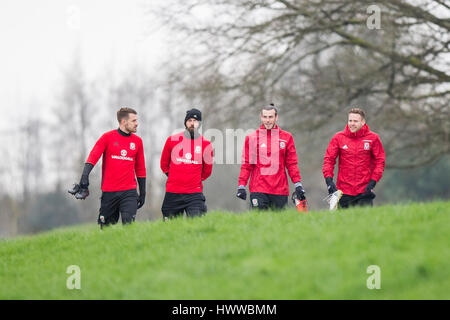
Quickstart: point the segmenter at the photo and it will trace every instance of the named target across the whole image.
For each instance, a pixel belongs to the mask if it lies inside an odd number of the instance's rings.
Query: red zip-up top
[[[202,181],[206,180],[211,175],[213,164],[213,149],[211,143],[201,135],[193,139],[187,137],[188,133],[184,131],[169,137],[166,141],[164,148],[162,152],[160,165],[163,172],[168,174],[168,178],[166,184],[166,192],[177,193],[182,193],[186,194],[202,192],[203,188]]]
[[[339,157],[338,174],[337,182],[336,186],[345,194],[354,196],[364,192],[365,188],[372,178],[378,182],[382,177],[385,165],[385,153],[379,137],[376,133],[370,131],[369,127],[365,124],[361,129],[354,133],[350,131],[347,124],[344,130],[339,132],[334,135],[329,144],[324,157],[323,168],[323,174],[325,178],[334,176],[334,167],[336,162],[336,158]]]
[[[298,162],[296,150],[292,134],[281,129],[276,125],[272,130],[266,130],[263,124],[261,127],[246,137],[245,143],[242,155],[242,162],[238,185],[246,186],[249,178],[250,178],[249,188],[250,192],[257,192],[278,195],[289,195],[289,187],[286,172],[286,168],[293,183],[300,182],[301,178],[297,164]]]
[[[142,139],[134,134],[127,136],[123,136],[116,130],[112,130],[102,135],[96,143],[87,158],[86,163],[90,163],[94,166],[103,154],[102,169],[102,181],[101,188],[103,192],[121,191],[137,188],[136,178],[146,177],[146,171],[143,144]]]

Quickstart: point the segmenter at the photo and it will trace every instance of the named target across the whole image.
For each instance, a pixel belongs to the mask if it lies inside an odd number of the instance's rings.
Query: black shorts
[[[101,206],[99,211],[98,224],[103,225],[116,224],[119,220],[119,213],[121,216],[123,224],[131,223],[135,220],[137,209],[137,205],[138,195],[136,189],[130,189],[130,190],[110,192],[103,192],[101,198]]]
[[[339,201],[339,207],[342,208],[348,208],[354,206],[373,206],[373,199],[375,198],[375,194],[373,192],[371,193],[366,194],[368,193],[361,194],[354,196],[343,194],[340,200]]]
[[[260,193],[254,192],[250,194],[250,207],[253,209],[258,209],[262,210],[273,209],[277,210],[282,209],[286,207],[288,202],[288,195],[276,195],[265,193]]]
[[[187,217],[201,216],[207,212],[206,199],[203,193],[196,193],[188,194],[174,193],[166,192],[162,206],[162,213],[164,218],[172,218],[177,217],[183,215],[185,210]]]

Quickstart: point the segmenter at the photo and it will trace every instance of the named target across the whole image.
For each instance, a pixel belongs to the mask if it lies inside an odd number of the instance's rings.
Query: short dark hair
[[[121,120],[126,119],[124,120],[128,119],[130,113],[138,115],[137,114],[137,113],[134,109],[126,107],[121,107],[117,112],[117,119],[120,125],[121,121]]]
[[[265,110],[269,111],[271,110],[275,110],[275,116],[276,116],[278,111],[274,104],[272,103],[271,103],[268,105],[263,107],[261,111],[261,115],[262,113],[262,111]]]
[[[349,114],[353,113],[355,114],[359,114],[362,118],[363,119],[365,120],[365,113],[363,109],[359,108],[351,108],[349,112]]]

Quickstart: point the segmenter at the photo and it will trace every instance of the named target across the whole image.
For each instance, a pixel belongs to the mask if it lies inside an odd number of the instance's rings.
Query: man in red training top
[[[202,182],[211,175],[213,163],[213,149],[211,143],[197,132],[202,118],[201,112],[194,108],[187,111],[184,123],[186,130],[171,136],[167,139],[164,148],[162,152],[160,165],[162,172],[168,176],[166,184],[166,192],[162,207],[162,212],[164,220],[176,217],[182,215],[185,210],[187,217],[201,216],[207,212],[206,200],[202,192],[203,188]]]
[[[76,185],[68,192],[75,195],[76,199],[85,199],[89,194],[89,174],[101,156],[103,156],[102,171],[102,190],[101,205],[98,220],[101,228],[110,224],[116,224],[119,219],[119,211],[121,215],[123,224],[134,222],[137,210],[144,205],[146,192],[146,171],[143,144],[142,139],[134,134],[137,129],[138,123],[136,111],[130,108],[121,108],[117,113],[117,119],[119,123],[119,128],[105,133],[98,140],[87,158],[81,178],[80,183]],[[137,193],[136,186],[137,188],[136,177],[139,184],[139,196]]]
[[[238,188],[236,196],[245,201],[247,196],[245,187],[250,177],[249,189],[250,193],[251,208],[264,209],[272,208],[277,209],[282,209],[287,205],[289,192],[289,187],[286,172],[286,168],[292,181],[295,185],[295,190],[294,195],[301,201],[305,200],[305,191],[301,183],[301,178],[297,164],[298,162],[296,150],[292,134],[279,128],[276,123],[278,119],[277,110],[273,103],[261,109],[260,118],[262,123],[260,128],[246,137],[242,157],[242,161],[238,184]]]
[[[339,200],[339,206],[342,208],[358,205],[373,205],[373,199],[376,195],[372,192],[377,182],[381,179],[385,165],[385,153],[378,134],[371,132],[365,120],[365,112],[359,108],[353,108],[349,111],[348,118],[348,122],[344,130],[336,133],[331,140],[325,154],[323,164],[323,173],[327,186],[329,194],[334,194],[338,189],[342,191],[342,196]],[[337,188],[333,181],[334,169],[337,157],[339,157],[339,162],[337,182]]]

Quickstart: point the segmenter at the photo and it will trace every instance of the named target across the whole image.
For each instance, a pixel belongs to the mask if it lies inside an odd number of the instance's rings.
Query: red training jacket
[[[266,130],[263,124],[261,127],[246,137],[245,143],[242,155],[242,161],[238,184],[246,186],[250,176],[249,191],[279,195],[289,195],[289,187],[286,172],[286,167],[293,183],[300,182],[301,178],[297,164],[298,162],[296,150],[292,134],[281,129],[276,125],[272,130]]]
[[[102,180],[101,189],[105,192],[120,191],[134,189],[138,186],[135,177],[146,177],[146,173],[144,153],[142,139],[134,134],[127,137],[122,135],[116,130],[112,130],[102,135],[96,143],[87,158],[86,163],[90,163],[94,166],[103,154],[102,169]]]
[[[376,133],[370,131],[369,126],[365,125],[359,130],[352,134],[347,125],[344,130],[339,132],[334,135],[329,144],[324,157],[323,168],[323,172],[324,178],[334,176],[334,167],[336,162],[336,158],[339,157],[337,188],[345,194],[354,196],[364,192],[365,188],[372,178],[377,182],[381,179],[385,165],[385,153],[379,137]]]
[[[194,139],[185,136],[188,132],[184,131],[177,134],[170,136],[166,141],[164,148],[162,152],[160,165],[161,169],[164,173],[168,173],[168,178],[166,184],[166,192],[177,193],[185,193],[185,194],[202,192],[203,188],[202,181],[206,180],[211,175],[213,164],[213,149],[211,143],[201,135]]]

